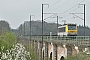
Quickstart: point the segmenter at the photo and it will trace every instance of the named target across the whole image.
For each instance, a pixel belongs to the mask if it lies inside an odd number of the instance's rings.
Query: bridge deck
[[[80,46],[90,46],[90,36],[66,36],[62,37],[58,36],[43,36],[43,40],[49,42],[53,42],[57,43],[55,42],[65,44],[70,44]],[[42,41],[42,36],[31,36],[31,39],[35,40]],[[27,36],[26,37],[27,39]],[[28,36],[28,38],[29,38],[29,37]]]

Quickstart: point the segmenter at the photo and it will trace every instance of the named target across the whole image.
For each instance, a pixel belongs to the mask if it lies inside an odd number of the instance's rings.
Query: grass
[[[90,60],[90,55],[85,54],[87,53],[81,52],[80,53],[74,56],[70,56],[65,60]]]

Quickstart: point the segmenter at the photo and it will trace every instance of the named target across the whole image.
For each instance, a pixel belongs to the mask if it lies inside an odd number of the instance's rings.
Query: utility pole
[[[85,35],[85,3],[84,5],[84,37]]]
[[[49,4],[42,4],[42,48],[41,52],[43,49],[43,5],[48,5],[49,7]],[[43,51],[42,53],[42,60],[44,60]]]
[[[85,35],[85,20],[86,22],[85,17],[85,4],[80,4],[78,5],[83,5],[84,11],[83,13],[69,13],[72,14],[81,19],[84,20],[84,24],[83,22],[84,26],[84,37]],[[74,14],[84,14],[84,17],[82,18]]]
[[[43,47],[43,3],[42,5],[42,49]],[[43,60],[44,60],[44,59],[43,58]]]
[[[83,5],[84,9],[83,15],[84,13],[84,20],[83,18],[84,22],[84,37],[85,35],[85,4],[80,4],[78,5]]]
[[[30,15],[30,46],[31,46],[31,17],[35,15]],[[31,48],[31,47],[30,47],[30,48]]]
[[[43,7],[44,5],[48,5],[49,7],[49,4],[42,4],[42,48],[43,46],[43,22],[44,18],[43,20],[43,14],[46,14],[44,13],[43,12]]]
[[[30,44],[29,49],[30,47],[29,51],[30,51],[31,47],[31,14],[30,16],[30,41],[29,46]]]
[[[58,32],[58,15],[57,17],[57,34]]]
[[[31,14],[30,16],[30,45],[31,43]]]

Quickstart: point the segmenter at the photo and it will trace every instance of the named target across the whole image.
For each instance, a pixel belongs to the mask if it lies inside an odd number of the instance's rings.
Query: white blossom
[[[27,60],[26,56],[28,56],[29,60],[31,59],[30,54],[31,53],[26,51],[24,46],[22,44],[16,43],[18,44],[12,46],[15,47],[10,49],[12,50],[6,50],[6,54],[4,51],[3,53],[4,47],[5,46],[1,47],[1,50],[3,51],[0,52],[1,58],[0,60],[4,60],[2,59],[9,60]]]

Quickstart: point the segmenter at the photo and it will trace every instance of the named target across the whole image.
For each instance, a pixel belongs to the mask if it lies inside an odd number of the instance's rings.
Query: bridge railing
[[[64,37],[58,36],[43,36],[43,40],[46,41],[50,42],[48,41],[55,42],[59,42],[65,44],[72,44],[80,46],[82,45],[83,46],[90,46],[90,36],[62,36]],[[33,40],[37,40],[42,41],[42,36],[31,36],[32,41]],[[26,36],[26,38],[27,38],[27,37]],[[29,37],[28,36],[28,38],[29,38]]]
[[[81,45],[85,45],[89,46],[90,42],[90,37],[88,36],[72,36],[62,37],[58,36],[60,37],[52,37],[51,40],[55,40],[59,42],[70,44]]]

